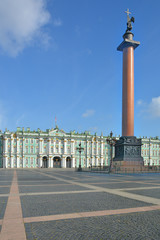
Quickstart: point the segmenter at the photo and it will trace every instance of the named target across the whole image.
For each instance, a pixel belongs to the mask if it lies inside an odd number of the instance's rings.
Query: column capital
[[[126,32],[123,36],[124,41],[123,39],[123,41],[117,48],[118,51],[123,51],[124,48],[129,47],[133,47],[134,49],[138,47],[140,44],[140,42],[138,41],[134,41],[133,38],[134,34],[131,32]]]

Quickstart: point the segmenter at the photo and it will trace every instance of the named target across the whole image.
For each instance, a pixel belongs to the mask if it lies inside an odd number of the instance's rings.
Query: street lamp
[[[107,143],[110,145],[111,149],[111,157],[109,169],[109,172],[111,172],[112,166],[112,159],[113,161],[112,156],[112,147],[115,146],[116,141],[117,140],[113,138],[113,133],[112,130],[110,133],[110,137],[106,139]]]
[[[81,147],[81,143],[80,141],[79,147],[76,148],[79,152],[80,157],[79,162],[79,166],[78,171],[82,171],[81,164],[81,153],[84,149],[85,148]]]

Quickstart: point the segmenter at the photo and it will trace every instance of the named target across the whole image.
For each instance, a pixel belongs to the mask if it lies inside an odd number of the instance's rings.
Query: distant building
[[[77,133],[74,131],[69,132],[71,133],[66,133],[62,130],[57,127],[53,129],[47,129],[46,131],[42,131],[39,129],[36,131],[31,131],[30,128],[25,129],[17,128],[17,132],[11,132],[6,129],[4,133],[0,132],[0,168],[61,168],[74,168],[78,167],[81,160],[81,167],[100,166],[108,166],[110,163],[111,154],[111,150],[110,145],[106,143],[107,136],[103,136],[103,134],[100,136],[92,135],[87,131],[83,133]],[[144,165],[160,165],[160,140],[157,138],[142,138],[142,155],[144,159]],[[78,149],[80,143],[84,149],[81,154],[81,158]],[[114,149],[113,151],[113,157],[114,155]]]
[[[142,144],[141,154],[144,160],[144,165],[156,166],[160,166],[160,139],[158,137],[152,138],[146,138],[148,137],[144,138],[143,136],[142,141],[143,146]]]
[[[0,167],[7,168],[39,168],[43,167],[52,168],[72,168],[79,167],[80,155],[78,149],[80,141],[81,145],[84,149],[81,154],[81,167],[98,166],[105,166],[109,164],[110,160],[110,146],[106,142],[106,137],[101,136],[93,135],[86,131],[86,132],[80,134],[73,131],[66,133],[62,130],[57,127],[54,129],[49,129],[44,132],[39,129],[36,131],[30,131],[30,127],[25,130],[18,127],[16,132],[11,132],[6,129],[5,133],[0,132]]]

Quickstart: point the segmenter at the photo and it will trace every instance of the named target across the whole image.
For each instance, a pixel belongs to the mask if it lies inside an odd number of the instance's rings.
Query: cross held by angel
[[[128,8],[127,11],[124,12],[127,13],[127,28],[126,32],[133,30],[132,29],[132,23],[131,25],[132,21],[134,23],[135,22],[135,18],[133,17],[130,18],[129,14],[131,14],[131,11],[130,13]]]

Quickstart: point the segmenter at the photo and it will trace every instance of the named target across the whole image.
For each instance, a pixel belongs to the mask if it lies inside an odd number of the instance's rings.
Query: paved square
[[[127,175],[103,174],[76,172],[70,169],[66,170],[60,169],[47,169],[5,170],[0,169],[0,239],[8,239],[17,240],[30,239],[34,240],[55,239],[59,240],[62,239],[67,240],[71,239],[75,240],[79,239],[84,240],[101,240],[105,239],[110,240],[114,239],[118,240],[125,239],[140,239],[148,240],[152,239],[156,240],[160,240],[160,174],[137,174]]]

